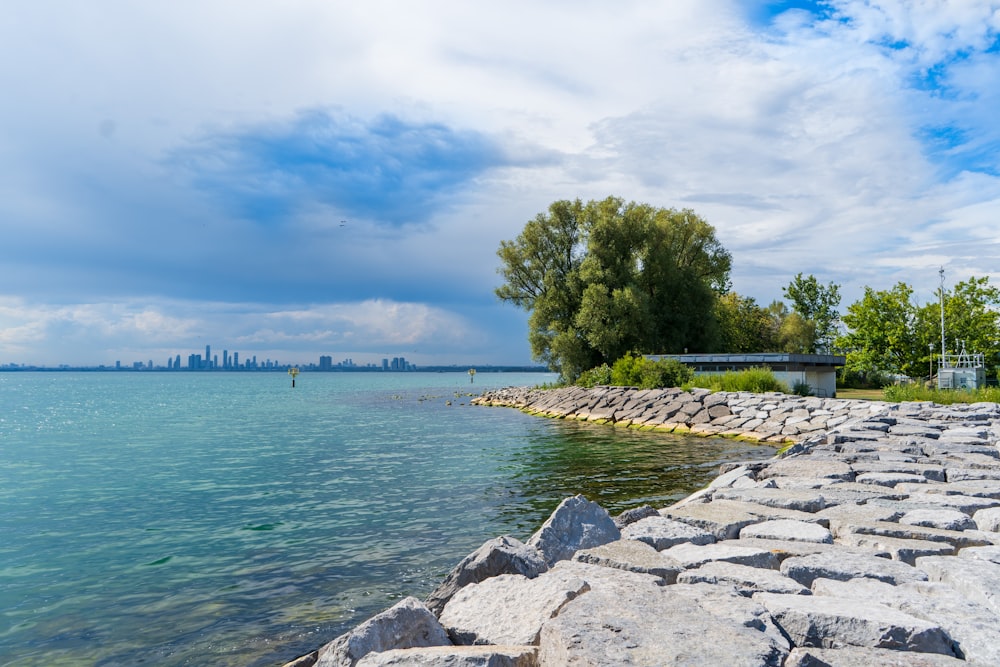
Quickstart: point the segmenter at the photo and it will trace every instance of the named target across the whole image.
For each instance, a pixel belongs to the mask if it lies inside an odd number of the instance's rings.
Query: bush
[[[892,378],[887,375],[877,372],[863,372],[844,368],[838,373],[837,382],[838,387],[858,389],[880,389],[893,384]]]
[[[589,388],[599,385],[610,385],[612,382],[612,369],[606,363],[602,365],[583,372],[575,383],[578,386]]]
[[[769,368],[763,367],[755,367],[740,371],[730,371],[720,374],[708,374],[694,377],[691,385],[718,391],[736,392],[741,391],[756,393],[775,392],[789,393],[788,387],[777,379]]]
[[[681,362],[671,359],[650,360],[638,354],[628,353],[613,364],[611,371],[611,384],[618,386],[634,386],[644,389],[671,387],[678,387],[689,381],[693,376],[693,371]]]
[[[808,396],[812,395],[813,391],[812,387],[808,383],[800,381],[796,381],[793,385],[792,389],[792,393],[801,396]]]
[[[929,401],[944,405],[957,403],[1000,402],[1000,388],[994,387],[985,387],[974,390],[957,390],[930,388],[915,384],[907,385],[894,385],[883,388],[883,395],[886,401],[895,402]]]

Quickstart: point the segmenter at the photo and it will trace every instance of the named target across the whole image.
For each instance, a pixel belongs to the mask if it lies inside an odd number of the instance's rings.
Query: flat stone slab
[[[445,627],[452,642],[459,645],[488,644],[537,645],[538,633],[543,623],[554,616],[559,609],[577,596],[590,590],[589,584],[579,577],[561,574],[551,570],[531,580],[521,575],[502,575],[461,588],[448,602],[440,616],[441,625]]]
[[[823,509],[827,505],[821,493],[803,490],[772,488],[728,488],[716,490],[713,495],[713,499],[725,499],[752,503],[770,507],[813,513]]]
[[[954,555],[955,549],[949,542],[936,542],[924,540],[903,539],[878,535],[871,535],[855,533],[848,533],[836,538],[836,543],[859,550],[867,551],[872,555],[903,562],[914,566],[917,557],[936,555]]]
[[[971,600],[977,601],[990,609],[996,614],[1000,614],[1000,565],[980,559],[968,558],[954,558],[935,556],[917,558],[916,567],[927,573],[930,580],[947,584]]]
[[[831,531],[837,539],[849,533],[875,535],[905,539],[912,539],[942,542],[946,542],[957,548],[962,548],[970,546],[982,546],[990,544],[989,540],[980,537],[969,531],[953,531],[917,526],[913,526],[892,522],[864,522],[858,523],[845,519],[832,519],[830,523]]]
[[[706,544],[716,541],[714,535],[710,532],[697,526],[663,516],[658,514],[635,522],[624,527],[621,533],[622,538],[643,542],[660,552],[677,544],[688,542],[695,544]]]
[[[751,595],[756,592],[765,592],[806,595],[810,594],[810,590],[790,578],[785,576],[774,570],[720,561],[712,561],[693,569],[685,571],[677,577],[677,584],[696,584],[701,583],[733,585],[742,595]]]
[[[646,589],[618,592],[593,590],[565,606],[555,618],[546,622],[540,633],[539,650],[539,666],[546,667],[573,665],[611,666],[626,665],[725,665],[733,667],[770,667],[781,664],[788,651],[788,645],[774,634],[765,632],[752,618],[728,621],[708,611],[696,601],[675,591],[676,585],[656,590]]]
[[[969,529],[974,529],[978,527],[976,522],[967,514],[956,509],[942,508],[923,509],[909,510],[897,521],[902,524],[936,528],[944,530],[963,531]],[[996,508],[998,518],[1000,518],[1000,508]]]
[[[870,578],[896,585],[916,581],[926,581],[928,577],[925,572],[905,563],[878,557],[847,552],[825,552],[804,556],[787,558],[780,564],[780,572],[807,587],[811,586],[814,579],[825,578],[843,581],[855,578]]]
[[[867,472],[856,476],[855,482],[863,484],[871,484],[880,486],[893,487],[901,483],[914,483],[912,484],[925,483],[928,481],[923,475],[917,474],[894,472]]]
[[[755,567],[771,569],[778,569],[779,561],[776,555],[770,551],[754,547],[742,546],[733,541],[726,541],[713,544],[705,545],[680,544],[661,553],[678,562],[687,569],[699,567],[709,562],[718,561],[735,563]]]
[[[758,479],[765,479],[773,477],[795,477],[804,478],[811,477],[836,479],[846,481],[853,481],[855,476],[854,472],[849,464],[839,461],[816,461],[802,457],[796,458],[781,459],[770,464],[757,473]]]
[[[575,561],[657,576],[669,584],[675,583],[678,575],[684,568],[676,561],[663,555],[647,543],[631,539],[623,539],[594,548],[578,551],[573,558]]]
[[[739,538],[753,538],[833,544],[833,537],[829,530],[818,524],[784,519],[772,520],[744,527],[740,532]]]
[[[936,653],[954,657],[951,639],[940,626],[889,607],[873,602],[861,605],[854,599],[823,596],[780,595],[771,593],[757,593],[752,597],[768,609],[775,621],[797,646],[836,648],[848,646],[883,648],[899,651],[913,651],[923,653]]]
[[[982,509],[975,512],[972,518],[976,526],[980,530],[994,532],[1000,531],[1000,508],[995,507]]]
[[[742,528],[753,523],[760,521],[759,517],[747,511],[740,503],[723,501],[717,501],[708,503],[691,503],[675,509],[669,508],[660,510],[660,514],[667,518],[677,520],[702,529],[712,534],[716,540],[735,539]]]
[[[985,560],[996,564],[1000,564],[1000,546],[996,545],[991,546],[969,547],[960,550],[957,555],[961,557]]]
[[[394,650],[378,653],[370,653],[356,663],[356,667],[537,667],[537,648],[533,646],[501,646],[447,646]]]
[[[848,647],[836,649],[827,649],[811,647],[796,647],[791,652],[782,667],[872,667],[876,665],[880,667],[968,667],[969,663],[957,658],[940,654],[907,652],[885,649]]]
[[[818,579],[813,586],[814,595],[855,599],[859,604],[867,604],[872,600],[939,625],[945,630],[955,643],[956,651],[965,657],[966,664],[993,667],[1000,664],[1000,625],[995,614],[985,606],[969,599],[948,585],[931,582],[924,582],[895,586],[868,579],[856,579],[845,582]]]

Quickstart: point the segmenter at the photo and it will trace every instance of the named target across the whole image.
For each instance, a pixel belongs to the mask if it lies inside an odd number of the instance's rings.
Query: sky
[[[341,0],[173,0],[169,2],[9,2],[0,28],[0,364],[95,365],[184,357],[211,348],[290,363],[316,363],[320,354],[367,364],[400,355],[418,364],[529,364],[526,313],[497,300],[497,248],[555,200],[617,197],[667,208],[691,208],[709,222],[733,257],[732,290],[767,305],[798,272],[840,285],[843,310],[864,292],[907,282],[921,304],[934,299],[942,267],[948,286],[972,276],[1000,277],[1000,0],[832,0],[828,2],[741,0],[510,0],[506,2]]]

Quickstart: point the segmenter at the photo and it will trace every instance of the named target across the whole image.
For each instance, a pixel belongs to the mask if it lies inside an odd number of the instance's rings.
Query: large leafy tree
[[[913,290],[906,283],[900,282],[890,290],[877,291],[866,286],[863,298],[849,306],[842,320],[848,328],[848,332],[837,339],[836,346],[846,350],[846,368],[864,375],[877,374],[891,374],[920,375],[925,363],[915,329],[918,309],[912,300]]]
[[[832,282],[823,286],[813,274],[805,277],[799,272],[787,287],[783,288],[783,294],[792,302],[792,310],[807,322],[798,327],[799,334],[806,333],[811,328],[813,332],[810,340],[804,340],[798,351],[809,353],[829,351],[837,332],[836,327],[839,316],[838,307],[840,303],[839,286]]]
[[[557,201],[531,221],[514,241],[503,241],[498,251],[504,283],[495,291],[499,298],[529,311],[529,339],[534,357],[571,380],[585,369],[614,361],[629,351],[671,353],[689,349],[710,350],[718,340],[714,308],[716,297],[726,288],[732,258],[715,237],[714,228],[690,210],[662,209],[613,197],[598,201]]]
[[[717,316],[719,325],[721,342],[719,349],[723,352],[734,353],[749,353],[773,351],[778,349],[778,333],[781,325],[775,326],[769,310],[760,307],[753,298],[742,296],[734,292],[728,292],[719,298],[717,304]]]

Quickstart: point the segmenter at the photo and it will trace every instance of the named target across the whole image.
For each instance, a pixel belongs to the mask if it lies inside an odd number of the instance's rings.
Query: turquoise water
[[[532,417],[514,410],[470,406],[467,391],[511,385],[533,385],[553,378],[542,374],[477,374],[474,386],[463,373],[317,373],[300,375],[293,390],[287,375],[266,373],[0,373],[0,665],[275,665],[309,651],[406,595],[425,596],[460,558],[492,536],[507,533],[525,540],[563,497],[581,492],[614,512],[646,502],[663,505],[706,483],[722,461],[763,455],[759,450],[731,441],[676,437]]]

